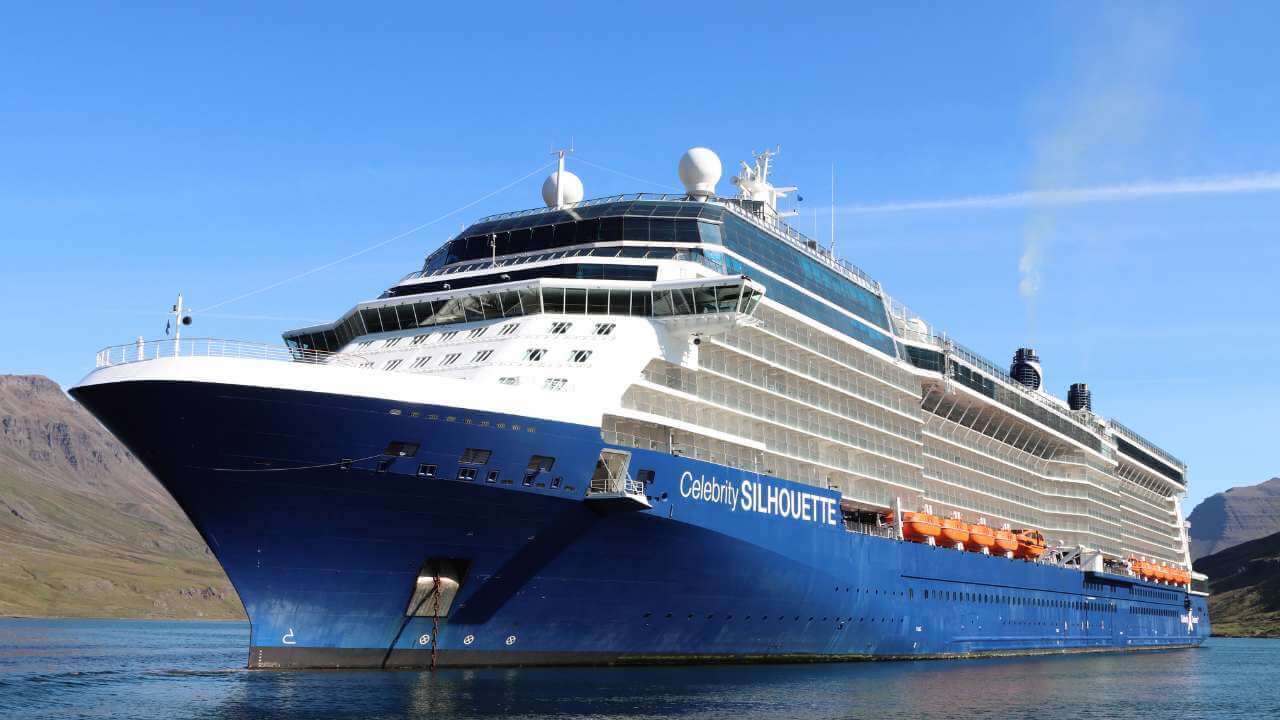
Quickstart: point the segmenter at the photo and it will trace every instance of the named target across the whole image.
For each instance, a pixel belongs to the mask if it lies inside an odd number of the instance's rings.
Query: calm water
[[[1214,639],[1206,649],[1150,653],[1013,659],[767,666],[493,670],[306,672],[244,671],[248,627],[240,623],[0,619],[0,717],[29,718],[279,718],[487,718],[491,717],[622,718],[669,717],[746,719],[751,718],[1124,718],[1128,720],[1280,717],[1280,641]]]

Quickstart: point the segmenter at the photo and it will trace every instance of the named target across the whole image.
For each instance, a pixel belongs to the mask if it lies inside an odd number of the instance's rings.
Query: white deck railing
[[[177,339],[143,341],[107,347],[97,353],[95,366],[99,368],[163,358],[186,357],[215,357],[256,359],[317,364],[335,364],[347,366],[357,366],[366,359],[361,356],[305,349],[295,349],[282,345],[210,338]]]

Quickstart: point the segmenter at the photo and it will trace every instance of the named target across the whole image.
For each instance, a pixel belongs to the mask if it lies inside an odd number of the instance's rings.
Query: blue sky
[[[551,146],[575,142],[571,164],[592,196],[677,187],[675,163],[686,146],[707,145],[731,168],[752,150],[781,143],[776,179],[802,187],[798,228],[829,243],[830,172],[836,164],[837,252],[877,277],[890,293],[962,342],[1003,365],[1017,346],[1032,342],[1044,358],[1047,382],[1059,395],[1073,381],[1090,382],[1097,410],[1137,429],[1192,464],[1192,503],[1212,492],[1280,475],[1280,381],[1272,370],[1280,349],[1276,288],[1280,259],[1280,185],[1278,7],[1272,4],[940,3],[790,5],[742,3],[622,6],[560,2],[546,6],[298,5],[266,8],[253,4],[8,5],[0,11],[0,301],[8,334],[0,349],[0,372],[45,373],[66,386],[81,378],[102,346],[163,335],[165,309],[180,289],[195,308],[208,308],[401,234],[473,201],[548,163]],[[357,258],[196,316],[195,335],[274,341],[283,329],[329,319],[419,266],[425,254],[478,215],[537,205],[541,173],[470,208]],[[1064,198],[1059,189],[1100,189]]]

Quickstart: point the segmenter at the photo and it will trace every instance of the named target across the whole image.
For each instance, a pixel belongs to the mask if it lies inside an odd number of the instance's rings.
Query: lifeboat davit
[[[1017,550],[1015,550],[1015,557],[1025,559],[1035,559],[1042,555],[1046,547],[1045,539],[1042,534],[1035,530],[1020,530],[1016,532],[1017,540]]]
[[[994,535],[995,543],[997,549],[1002,552],[1009,553],[1015,553],[1018,549],[1019,544],[1016,536],[1012,531],[1002,529],[996,531]]]
[[[942,523],[939,517],[930,514],[915,512],[904,512],[902,526],[904,538],[915,542],[927,542],[929,538],[938,539],[942,533]]]
[[[995,531],[985,524],[980,523],[969,525],[969,540],[966,546],[970,551],[980,552],[985,548],[989,551],[996,547],[996,542]]]
[[[970,526],[962,520],[955,518],[943,519],[941,525],[941,533],[944,540],[953,545],[957,544],[962,545],[968,543],[970,536]]]

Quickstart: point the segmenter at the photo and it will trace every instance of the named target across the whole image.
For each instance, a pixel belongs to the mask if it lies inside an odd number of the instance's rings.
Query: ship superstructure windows
[[[488,463],[492,454],[491,450],[485,449],[467,448],[461,456],[459,462],[462,464],[468,464],[483,465]]]
[[[550,329],[550,334],[555,335],[562,335],[567,333],[572,326],[572,323],[568,322],[553,322]]]
[[[538,362],[542,360],[547,351],[545,348],[531,348],[525,351],[523,358],[524,361],[533,362]]]
[[[616,323],[596,323],[593,330],[593,334],[599,336],[606,336],[611,334],[616,327]]]
[[[507,336],[513,334],[518,329],[519,325],[518,323],[506,323],[498,331],[498,336]]]
[[[433,356],[427,355],[415,359],[410,368],[415,370],[425,367],[431,360]]]
[[[404,359],[394,359],[385,363],[382,370],[390,371],[394,370],[399,367],[402,363]]]
[[[755,282],[742,279],[734,281],[690,281],[688,286],[674,288],[660,284],[652,288],[613,287],[607,288],[557,287],[538,284],[529,287],[483,292],[476,296],[413,300],[407,298],[401,304],[359,308],[327,327],[296,332],[285,336],[286,342],[296,349],[337,350],[356,337],[367,333],[417,329],[429,325],[438,326],[526,316],[541,313],[665,317],[673,315],[738,312],[753,315],[763,294]],[[448,329],[438,336],[437,343],[451,342],[461,331]]]
[[[426,341],[426,340],[432,336],[431,332],[426,334],[418,335],[413,338],[410,345],[415,346],[420,345]]]
[[[399,337],[390,338],[385,340],[382,346],[384,349],[393,347],[398,344],[403,338]]]
[[[569,358],[570,362],[577,363],[584,363],[588,361],[592,354],[592,350],[574,350],[570,352]]]
[[[544,383],[543,389],[557,391],[562,390],[567,386],[568,380],[567,378],[547,378]]]
[[[439,366],[451,366],[461,357],[461,353],[450,353],[444,357]]]
[[[498,379],[499,384],[511,386],[515,386],[520,384],[520,378],[515,376],[503,376]]]
[[[470,339],[474,339],[482,337],[488,329],[488,326],[482,326],[477,328],[473,329],[469,332],[467,337]]]
[[[487,350],[478,351],[472,359],[473,363],[483,362],[489,359],[492,355],[494,351],[490,349],[485,349]]]

